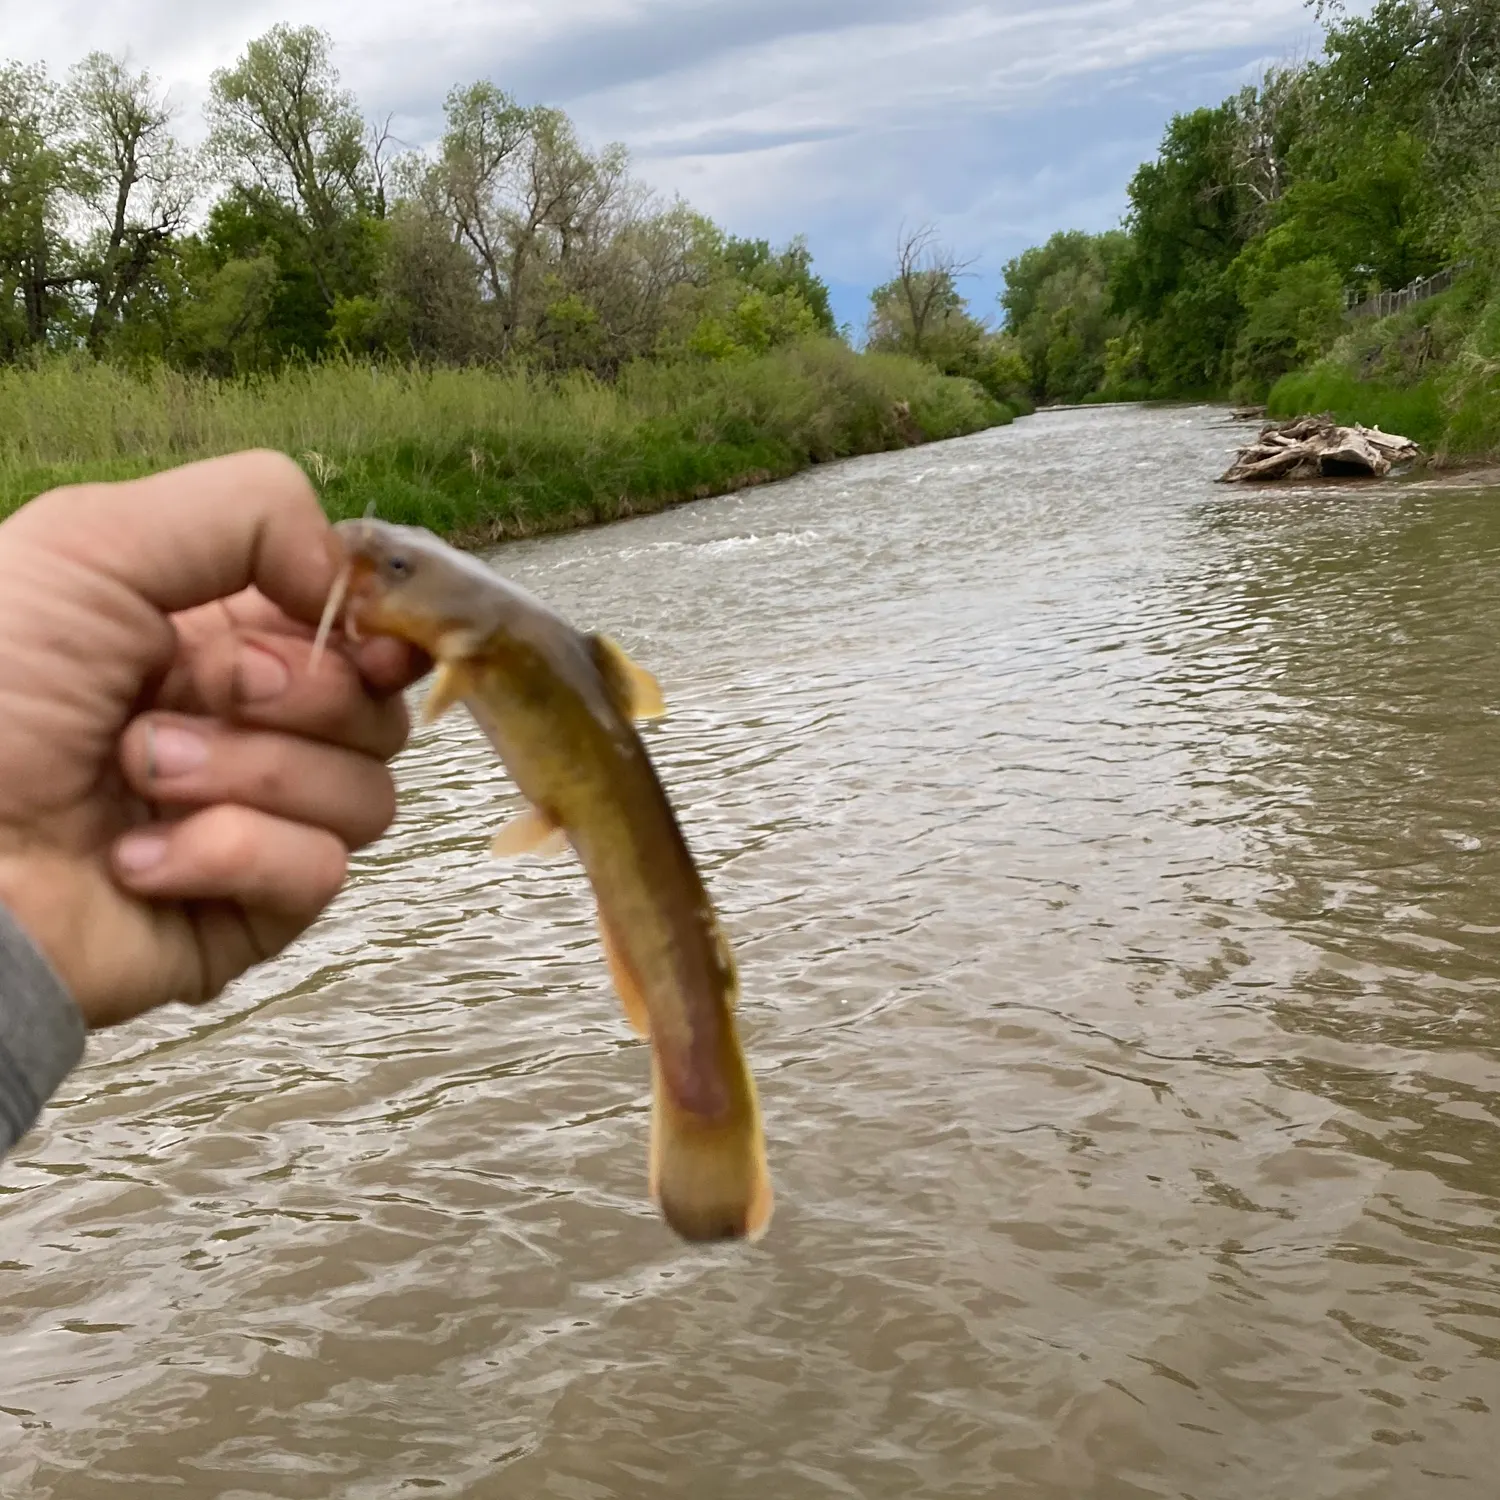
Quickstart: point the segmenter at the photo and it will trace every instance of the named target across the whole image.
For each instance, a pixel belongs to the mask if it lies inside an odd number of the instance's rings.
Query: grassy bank
[[[1437,383],[1431,379],[1406,387],[1361,378],[1348,369],[1323,364],[1285,376],[1273,389],[1268,400],[1268,416],[1279,419],[1327,410],[1340,422],[1361,424],[1412,438],[1431,453],[1442,443],[1448,422]]]
[[[140,376],[90,361],[56,359],[33,367],[0,369],[0,515],[52,485],[84,480],[132,477],[193,459],[253,446],[280,448],[303,464],[334,517],[361,513],[372,500],[377,514],[473,542],[589,524],[794,473],[810,464],[969,433],[1013,418],[970,382],[948,378],[904,357],[859,355],[833,341],[817,340],[757,358],[689,365],[644,364],[629,369],[611,386],[579,374],[553,380],[481,369],[378,367],[351,362],[325,364],[247,383],[217,383],[158,368]]]
[[[1321,361],[1281,378],[1268,396],[1268,415],[1279,418],[1329,410],[1338,420],[1359,422],[1410,437],[1420,443],[1438,467],[1500,459],[1500,297],[1483,277],[1473,276],[1443,294],[1386,319],[1363,322],[1350,329]]]

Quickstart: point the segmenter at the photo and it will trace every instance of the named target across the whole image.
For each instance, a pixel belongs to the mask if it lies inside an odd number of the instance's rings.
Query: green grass
[[[1283,376],[1271,390],[1267,404],[1268,416],[1281,419],[1326,410],[1342,423],[1358,423],[1408,437],[1432,452],[1442,441],[1448,423],[1441,392],[1432,378],[1410,386],[1360,379],[1349,370],[1323,362],[1310,368]]]
[[[0,370],[0,515],[58,484],[136,476],[195,459],[251,447],[279,448],[301,462],[334,517],[362,513],[373,500],[377,514],[473,542],[593,523],[794,473],[810,464],[960,435],[1014,419],[970,381],[948,378],[903,357],[860,355],[821,339],[756,358],[709,364],[635,366],[609,386],[582,374],[550,379],[494,370],[386,367],[350,362],[329,363],[246,382],[216,382],[161,368],[138,374],[79,358]]]
[[[1275,418],[1327,410],[1341,421],[1357,421],[1410,437],[1422,445],[1438,467],[1500,457],[1500,299],[1489,276],[1473,275],[1437,297],[1382,320],[1362,322],[1350,329],[1321,361],[1278,382],[1270,394],[1267,411]]]

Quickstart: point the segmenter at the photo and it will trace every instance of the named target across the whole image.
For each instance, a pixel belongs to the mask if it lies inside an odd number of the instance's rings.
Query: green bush
[[[1238,336],[1235,353],[1233,397],[1238,400],[1260,399],[1281,376],[1323,355],[1337,340],[1344,326],[1343,281],[1336,266],[1324,258],[1290,264],[1267,276],[1250,294],[1247,316]]]

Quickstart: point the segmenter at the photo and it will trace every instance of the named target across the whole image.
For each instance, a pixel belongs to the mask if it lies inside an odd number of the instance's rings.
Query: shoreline
[[[621,495],[612,505],[583,508],[565,512],[544,512],[531,521],[513,510],[511,517],[498,516],[439,535],[449,544],[471,553],[501,547],[507,543],[609,526],[687,505],[791,480],[812,469],[835,467],[863,458],[924,448],[1012,425],[1023,417],[1011,415],[1002,420],[975,427],[965,431],[872,446],[826,459],[813,458],[780,468],[763,467],[744,471],[717,483],[703,483],[686,490],[674,490],[634,496]]]

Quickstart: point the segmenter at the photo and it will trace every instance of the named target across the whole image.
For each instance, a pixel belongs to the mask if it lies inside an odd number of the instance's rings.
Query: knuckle
[[[291,787],[284,756],[274,754],[260,759],[245,772],[243,795],[255,805],[268,811],[278,811],[287,804]]]
[[[284,491],[298,502],[315,501],[315,493],[310,480],[304,470],[287,454],[268,448],[250,448],[238,456],[248,472],[253,470],[257,481],[276,491]]]
[[[398,698],[378,706],[371,736],[375,753],[384,761],[391,760],[405,748],[410,734],[410,718],[404,701]]]
[[[348,852],[343,842],[333,835],[325,833],[319,835],[308,850],[307,874],[309,891],[316,906],[320,908],[330,903],[343,887],[348,871]]]
[[[152,757],[151,748],[155,722],[150,716],[141,715],[131,721],[120,735],[118,755],[121,768],[132,785],[139,789],[147,789],[152,779]]]
[[[173,700],[192,710],[199,710],[227,719],[232,708],[234,691],[234,657],[227,641],[216,638],[201,640],[184,639],[179,633],[175,643],[179,660]]]
[[[255,815],[246,808],[230,805],[213,808],[205,816],[206,864],[227,877],[242,875],[255,867],[261,852]]]
[[[397,810],[397,801],[394,781],[380,766],[369,780],[360,801],[359,818],[356,847],[362,847],[380,838],[394,822]]]

